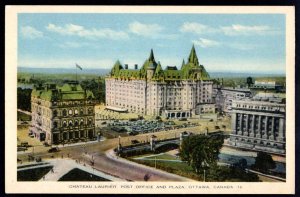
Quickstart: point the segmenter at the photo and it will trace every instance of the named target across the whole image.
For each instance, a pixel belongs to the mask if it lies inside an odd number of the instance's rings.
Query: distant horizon
[[[92,74],[95,72],[88,72],[91,71],[96,71],[94,70],[103,71],[107,71],[107,73],[112,69],[108,68],[83,68],[83,70],[77,70],[74,63],[74,67],[73,68],[69,67],[57,68],[46,68],[32,67],[28,67],[18,66],[18,72],[25,72],[44,73],[54,74],[44,71],[47,70],[47,71],[51,70],[56,71],[54,70],[61,69],[58,71],[53,73],[61,72],[62,73],[66,73],[68,70],[68,73],[72,74],[77,72],[79,75],[80,73],[87,74]],[[226,71],[218,70],[220,71],[212,70],[207,70],[209,74],[212,73],[215,75],[218,74],[232,74],[239,75],[237,74],[248,75],[257,75],[282,76],[286,76],[286,73],[274,72],[267,72],[247,71],[232,71],[228,70]],[[134,68],[130,68],[128,69],[132,69]],[[179,69],[181,68],[176,67]],[[41,72],[38,71],[41,70]]]

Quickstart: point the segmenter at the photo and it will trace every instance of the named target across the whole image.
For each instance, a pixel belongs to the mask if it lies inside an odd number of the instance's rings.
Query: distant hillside
[[[282,77],[286,75],[284,74],[279,74],[259,73],[247,73],[227,72],[209,72],[211,78],[244,78],[249,76],[254,77]],[[21,73],[30,73],[34,74],[38,73],[43,74],[75,74],[76,72],[76,68],[71,69],[69,68],[36,68],[18,67],[18,72]],[[82,74],[97,75],[105,75],[109,73],[110,69],[85,69],[81,70],[77,70],[78,75]]]
[[[18,67],[18,72],[26,73],[30,73],[35,74],[35,73],[48,74],[76,74],[76,68],[71,69],[67,68],[34,68],[22,67]],[[78,75],[83,74],[88,74],[101,75],[105,75],[109,73],[110,69],[88,69],[78,70],[77,68],[77,71]]]
[[[259,73],[244,73],[228,72],[209,72],[211,78],[245,78],[250,76],[255,78],[256,77],[285,77],[285,74],[281,74]]]

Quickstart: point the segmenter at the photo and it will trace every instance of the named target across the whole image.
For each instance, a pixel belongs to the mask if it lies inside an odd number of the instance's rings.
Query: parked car
[[[50,148],[48,151],[49,153],[58,152],[60,151],[58,147],[52,147],[54,148]]]
[[[136,144],[141,143],[137,140],[131,140],[132,145],[133,144]]]

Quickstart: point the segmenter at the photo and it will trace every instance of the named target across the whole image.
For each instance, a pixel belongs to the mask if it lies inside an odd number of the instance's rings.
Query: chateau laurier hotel
[[[159,115],[170,118],[186,118],[209,112],[209,113],[214,112],[215,106],[212,102],[212,86],[213,82],[210,79],[209,75],[203,66],[199,64],[194,46],[193,46],[190,53],[187,64],[183,61],[180,71],[176,66],[168,66],[164,70],[161,64],[155,60],[152,49],[150,55],[150,56],[139,70],[136,64],[134,69],[128,69],[127,63],[123,66],[117,61],[105,81],[106,85],[106,108],[119,111],[127,111],[135,113],[155,116]]]

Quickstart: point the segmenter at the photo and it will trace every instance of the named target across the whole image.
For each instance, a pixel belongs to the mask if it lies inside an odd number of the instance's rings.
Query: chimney
[[[135,64],[134,67],[137,71],[138,68],[138,64]]]
[[[125,69],[128,69],[128,64],[125,64]]]

